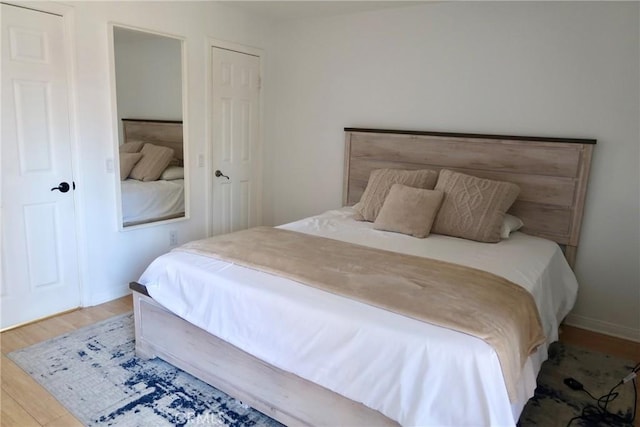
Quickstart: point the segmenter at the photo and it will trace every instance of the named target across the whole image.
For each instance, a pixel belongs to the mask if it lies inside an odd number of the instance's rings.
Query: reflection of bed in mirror
[[[184,188],[183,130],[181,121],[169,121],[134,119],[123,119],[123,143],[120,148],[121,188],[123,227],[182,217],[185,215]]]

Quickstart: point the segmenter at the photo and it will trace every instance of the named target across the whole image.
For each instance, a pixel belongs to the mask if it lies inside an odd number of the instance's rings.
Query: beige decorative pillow
[[[410,170],[388,169],[378,169],[371,172],[366,188],[356,208],[356,214],[355,219],[360,221],[364,220],[374,222],[391,188],[395,184],[402,184],[411,187],[427,189],[433,189],[436,183],[438,175],[438,171],[428,170]]]
[[[120,145],[119,148],[119,152],[122,153],[136,153],[140,152],[145,143],[144,141],[131,141]]]
[[[154,181],[158,179],[169,164],[174,154],[174,150],[170,148],[158,146],[148,143],[143,146],[141,153],[143,156],[141,160],[135,165],[130,174],[130,177],[142,181]]]
[[[431,232],[484,242],[498,242],[501,238],[501,228],[506,211],[510,208],[519,193],[519,187],[512,183],[484,179],[443,169],[440,173],[435,189],[444,192],[444,198]]]
[[[134,167],[140,160],[143,156],[142,153],[134,153],[122,152],[119,154],[120,164],[120,176],[121,180],[126,180],[130,174],[131,171]]]
[[[420,238],[424,238],[428,236],[435,218],[440,207],[443,197],[443,192],[436,190],[431,190],[411,187],[399,184],[394,184],[391,188],[379,213],[374,223],[374,229],[397,232]]]

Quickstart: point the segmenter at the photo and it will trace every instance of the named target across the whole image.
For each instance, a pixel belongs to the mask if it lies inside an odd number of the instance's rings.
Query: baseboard
[[[127,284],[111,289],[90,295],[89,299],[82,306],[89,307],[97,305],[117,299],[130,294],[131,292]]]
[[[624,339],[636,342],[640,342],[640,329],[636,329],[599,320],[583,316],[573,314],[569,314],[565,320],[565,324],[587,330]]]

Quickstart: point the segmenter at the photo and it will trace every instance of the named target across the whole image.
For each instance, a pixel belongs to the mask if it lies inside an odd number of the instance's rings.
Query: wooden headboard
[[[358,202],[366,186],[370,172],[378,168],[417,169],[425,168],[437,170],[445,168],[484,178],[512,182],[520,186],[520,195],[509,212],[521,218],[524,223],[523,232],[555,241],[562,246],[569,264],[573,267],[579,239],[592,152],[596,140],[588,139],[548,138],[493,135],[345,128],[346,136],[343,205],[352,205]]]
[[[137,119],[122,119],[123,127],[124,142],[135,141],[142,141],[149,142],[155,145],[170,147],[174,150],[174,157],[183,162],[184,151],[183,150],[183,121],[177,121],[153,120]]]

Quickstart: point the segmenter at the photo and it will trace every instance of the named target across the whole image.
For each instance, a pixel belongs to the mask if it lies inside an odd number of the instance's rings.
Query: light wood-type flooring
[[[66,427],[82,426],[82,424],[75,418],[48,392],[6,356],[12,351],[41,342],[59,335],[132,310],[131,297],[124,297],[98,306],[76,310],[17,328],[0,334],[0,345],[2,356],[0,367],[1,387],[0,410],[0,426],[5,427],[55,426]],[[631,360],[640,361],[640,344],[563,325],[561,336],[561,340],[570,343]],[[636,418],[636,427],[640,427],[640,417]]]

